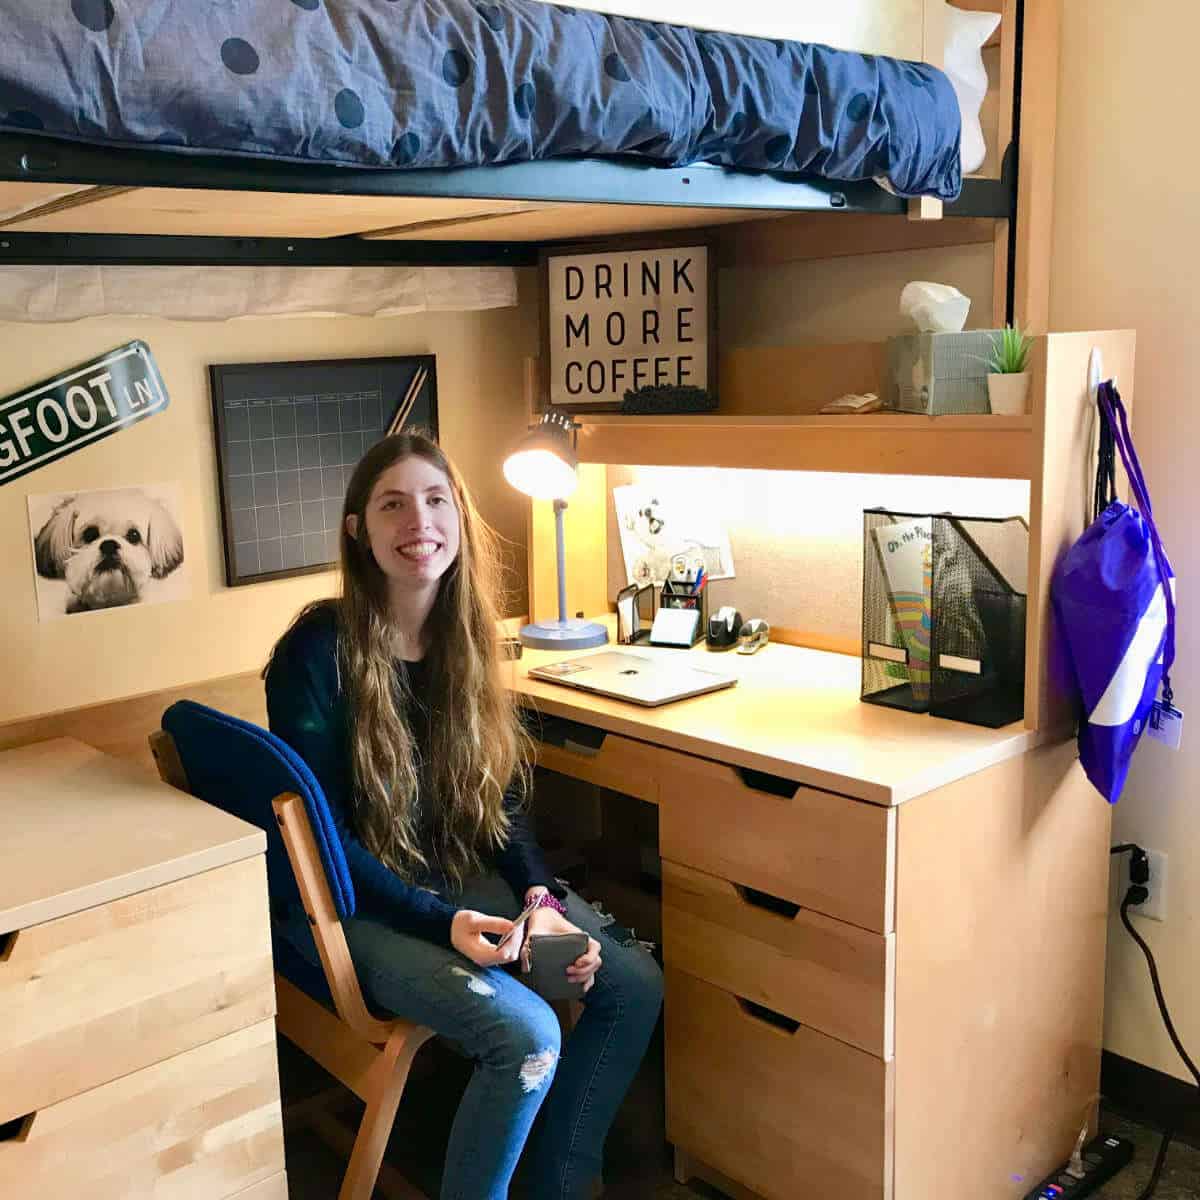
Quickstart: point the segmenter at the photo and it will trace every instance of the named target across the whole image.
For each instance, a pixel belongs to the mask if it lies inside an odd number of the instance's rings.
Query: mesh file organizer
[[[1004,726],[1023,717],[1024,703],[1028,551],[1028,527],[1021,518],[1002,519],[937,517],[933,519],[933,616],[931,646],[931,714],[990,727]]]
[[[1025,644],[1027,602],[1028,528],[1022,518],[978,518],[871,510],[864,513],[863,667],[862,698],[869,702],[996,728],[1022,718],[1024,706]]]

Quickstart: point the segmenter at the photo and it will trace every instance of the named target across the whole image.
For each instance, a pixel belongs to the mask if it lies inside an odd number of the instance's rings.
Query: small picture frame
[[[541,251],[540,257],[540,370],[538,408],[576,413],[619,412],[627,397],[640,398],[646,412],[657,411],[658,393],[671,390],[705,395],[707,407],[715,407],[717,379],[717,298],[716,241],[710,233],[629,236]]]
[[[621,589],[616,596],[617,626],[617,644],[630,645],[649,638],[655,614],[655,590],[653,584],[640,585],[635,583]]]

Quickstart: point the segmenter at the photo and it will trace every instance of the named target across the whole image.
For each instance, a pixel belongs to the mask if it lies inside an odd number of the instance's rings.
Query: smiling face
[[[366,535],[373,557],[392,588],[419,589],[437,583],[458,557],[460,545],[460,518],[449,479],[436,465],[416,454],[397,461],[380,474],[373,487],[365,508]],[[347,526],[352,538],[357,532],[357,522],[348,517]]]

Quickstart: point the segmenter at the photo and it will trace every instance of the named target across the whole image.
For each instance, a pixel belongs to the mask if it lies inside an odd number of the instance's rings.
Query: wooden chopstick
[[[406,392],[405,397],[388,427],[387,435],[390,436],[400,431],[414,406],[428,375],[428,369],[421,365],[415,373]]]

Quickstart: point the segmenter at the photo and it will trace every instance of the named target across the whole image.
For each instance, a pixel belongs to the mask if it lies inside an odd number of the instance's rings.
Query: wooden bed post
[[[922,27],[922,60],[939,68],[944,65],[945,18],[944,11],[944,0],[923,0]],[[909,200],[908,217],[909,221],[940,220],[943,215],[943,204],[941,200],[931,197],[921,197]]]
[[[1019,173],[1018,178],[1016,255],[1014,264],[1014,320],[1032,334],[1048,333],[1051,242],[1052,235],[1060,23],[1059,0],[1025,0],[1021,80]]]
[[[1000,55],[998,88],[1000,99],[996,135],[1001,170],[1004,152],[1011,142],[1014,126],[1018,0],[997,0],[1001,14],[1001,24],[999,33]],[[994,327],[1002,327],[1007,323],[1009,278],[1013,265],[1010,259],[1010,220],[1002,219],[994,222],[993,253],[993,293],[992,322]]]

